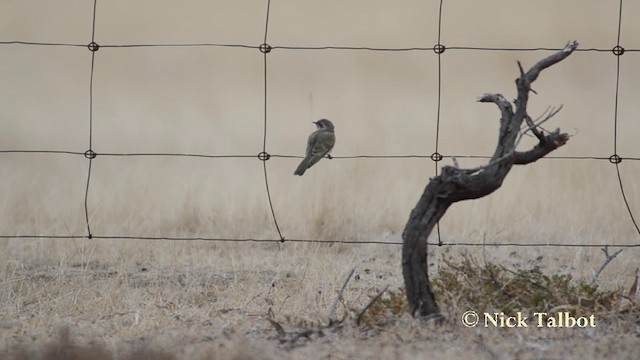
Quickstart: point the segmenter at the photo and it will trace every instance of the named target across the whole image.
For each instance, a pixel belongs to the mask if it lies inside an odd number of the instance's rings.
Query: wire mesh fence
[[[264,31],[262,44],[199,43],[159,43],[115,44],[101,43],[96,37],[96,20],[100,5],[98,0],[94,0],[91,24],[91,40],[88,44],[22,41],[13,39],[0,42],[0,46],[9,47],[83,48],[90,53],[88,88],[88,132],[87,137],[88,149],[83,151],[36,149],[1,149],[0,153],[8,156],[18,154],[51,154],[57,156],[67,156],[84,157],[89,164],[84,185],[84,210],[86,229],[84,234],[73,234],[64,236],[53,234],[0,234],[0,238],[102,239],[123,240],[149,240],[247,242],[287,242],[328,243],[401,245],[397,242],[387,241],[352,241],[328,239],[303,239],[287,238],[278,220],[278,213],[274,207],[268,174],[269,160],[276,158],[303,158],[299,155],[270,153],[268,144],[270,125],[268,108],[270,100],[268,71],[272,54],[281,51],[293,52],[320,51],[324,52],[339,51],[369,52],[374,54],[414,52],[437,56],[437,90],[435,128],[435,146],[432,153],[396,155],[388,154],[369,154],[334,156],[337,161],[359,159],[431,159],[434,167],[434,175],[438,174],[440,162],[445,159],[471,159],[488,160],[489,156],[473,154],[446,154],[441,152],[441,106],[443,94],[442,89],[446,80],[442,75],[442,68],[445,63],[444,54],[454,52],[519,52],[524,53],[557,51],[561,49],[556,47],[501,47],[459,46],[443,43],[441,33],[446,16],[444,9],[446,1],[440,0],[438,8],[438,28],[437,41],[433,46],[423,47],[319,46],[294,46],[271,44],[269,40],[271,1],[267,0],[264,21]],[[263,118],[261,152],[252,155],[237,153],[222,154],[159,152],[95,152],[94,147],[94,116],[96,111],[94,107],[94,74],[98,66],[96,60],[104,49],[118,50],[131,48],[238,48],[262,53]],[[184,237],[176,236],[125,236],[97,233],[92,230],[91,213],[92,205],[89,197],[96,174],[92,174],[92,165],[96,158],[112,158],[135,157],[163,157],[217,159],[222,158],[241,158],[254,159],[261,162],[264,181],[265,196],[269,206],[269,215],[278,236],[274,238]],[[619,0],[618,7],[617,28],[617,41],[609,48],[578,48],[577,52],[608,54],[615,59],[615,92],[611,94],[615,104],[611,122],[613,130],[613,147],[610,154],[573,156],[548,156],[541,160],[597,161],[611,164],[616,174],[620,192],[630,220],[639,236],[640,230],[626,192],[620,168],[621,161],[639,161],[640,157],[633,154],[620,154],[618,150],[619,134],[618,117],[621,61],[626,54],[640,51],[636,49],[623,47],[621,43],[623,16],[623,0]],[[429,244],[455,246],[586,247],[614,246],[619,247],[640,247],[640,243],[634,244],[613,243],[567,244],[545,242],[511,243],[504,242],[496,243],[444,242],[438,227],[437,240]]]

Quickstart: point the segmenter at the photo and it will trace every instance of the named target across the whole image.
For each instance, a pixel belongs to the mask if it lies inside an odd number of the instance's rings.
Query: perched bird
[[[312,123],[316,124],[317,130],[312,133],[308,138],[306,153],[305,157],[295,171],[293,175],[303,175],[306,170],[315,164],[326,155],[331,158],[329,154],[335,143],[335,139],[334,126],[332,122],[326,119],[322,119]]]

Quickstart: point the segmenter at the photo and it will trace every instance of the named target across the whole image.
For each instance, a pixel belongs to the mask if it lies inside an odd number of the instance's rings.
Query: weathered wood
[[[497,146],[491,159],[487,165],[473,169],[464,169],[448,166],[443,167],[440,175],[430,179],[420,199],[411,214],[403,233],[402,267],[408,301],[412,315],[424,317],[439,316],[439,309],[430,284],[427,265],[427,239],[434,227],[453,203],[464,200],[475,199],[485,196],[499,189],[513,165],[524,165],[536,161],[566,143],[570,139],[568,135],[557,130],[545,135],[535,126],[531,128],[533,123],[526,110],[531,86],[542,70],[561,61],[571,54],[578,46],[578,42],[570,42],[564,49],[541,60],[525,73],[520,63],[518,63],[521,75],[516,81],[518,96],[514,103],[516,110],[501,94],[486,94],[479,98],[479,102],[491,102],[497,105],[501,112],[500,127]],[[515,150],[523,121],[530,125],[530,129],[539,140],[538,144],[528,151],[520,152]]]

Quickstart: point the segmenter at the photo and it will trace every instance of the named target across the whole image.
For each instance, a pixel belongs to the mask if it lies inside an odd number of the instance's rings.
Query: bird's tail
[[[297,175],[302,176],[305,172],[309,166],[308,167],[308,162],[307,158],[304,158],[297,168],[294,173],[294,175]]]

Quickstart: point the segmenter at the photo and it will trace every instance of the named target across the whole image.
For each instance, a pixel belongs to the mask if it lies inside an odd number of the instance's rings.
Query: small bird
[[[331,158],[329,154],[335,143],[335,139],[334,126],[332,122],[326,119],[322,119],[312,123],[316,124],[317,130],[312,133],[308,138],[306,153],[305,157],[294,172],[294,175],[303,175],[306,170],[315,164],[326,155]]]

